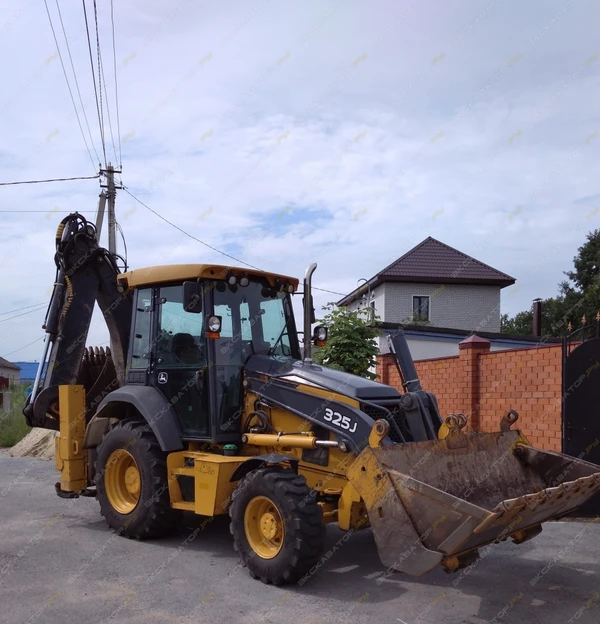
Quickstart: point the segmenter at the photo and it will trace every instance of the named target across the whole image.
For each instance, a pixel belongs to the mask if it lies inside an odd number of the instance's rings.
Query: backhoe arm
[[[32,394],[24,412],[28,425],[58,430],[58,386],[79,383],[85,386],[88,404],[107,387],[114,389],[123,383],[131,323],[132,301],[130,294],[120,292],[116,279],[119,272],[115,257],[97,244],[96,228],[78,213],[73,213],[61,221],[57,229],[55,262],[57,267],[57,275],[43,327],[47,334],[44,352]],[[105,352],[86,350],[85,345],[95,304],[99,304],[109,331],[111,348]],[[102,370],[91,370],[100,363]],[[44,372],[46,357],[49,364]]]

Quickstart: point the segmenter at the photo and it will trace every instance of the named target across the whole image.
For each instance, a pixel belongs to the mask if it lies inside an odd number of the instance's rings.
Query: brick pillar
[[[479,405],[480,401],[479,382],[479,358],[480,354],[489,352],[491,343],[487,340],[476,335],[471,335],[459,344],[459,355],[462,372],[462,380],[459,381],[459,388],[465,399],[466,414],[468,418],[468,425],[471,430],[476,431],[480,431],[480,422]]]
[[[389,385],[389,367],[391,363],[393,366],[393,357],[389,354],[382,355],[378,355],[376,359],[377,361],[376,372],[379,376],[378,381],[384,384]]]

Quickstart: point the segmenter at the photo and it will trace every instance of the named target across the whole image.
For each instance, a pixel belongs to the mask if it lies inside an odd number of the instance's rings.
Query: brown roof
[[[1,357],[0,358],[0,368],[6,368],[14,370],[20,370],[19,366],[16,365]]]
[[[368,284],[372,288],[383,282],[401,282],[444,283],[494,285],[502,288],[514,284],[515,278],[495,269],[472,257],[431,237],[429,237],[385,268],[369,280]],[[338,302],[341,305],[346,305],[364,292],[367,285],[363,285]]]

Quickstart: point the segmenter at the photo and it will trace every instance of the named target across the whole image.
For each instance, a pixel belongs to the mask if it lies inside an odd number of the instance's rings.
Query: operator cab
[[[169,400],[179,420],[183,439],[218,443],[239,442],[241,429],[239,420],[243,411],[243,371],[246,362],[251,355],[276,356],[298,360],[300,355],[291,298],[298,285],[297,279],[256,271],[247,271],[212,265],[174,265],[132,271],[118,276],[120,286],[134,290],[133,318],[126,377],[128,385],[153,385]]]

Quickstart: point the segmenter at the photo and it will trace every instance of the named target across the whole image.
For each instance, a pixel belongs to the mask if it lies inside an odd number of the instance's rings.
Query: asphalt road
[[[94,499],[60,500],[53,491],[57,477],[52,462],[27,458],[10,458],[0,450],[0,622],[14,624],[37,622],[41,624],[93,624],[102,622],[155,623],[217,623],[288,624],[338,623],[472,624],[506,622],[553,624],[597,624],[600,620],[600,523],[564,522],[548,524],[539,537],[519,547],[509,542],[489,548],[484,559],[467,572],[448,575],[440,570],[418,579],[395,574],[384,577],[370,530],[356,533],[346,540],[340,530],[328,527],[328,548],[336,551],[304,586],[277,588],[252,580],[234,555],[226,521],[190,517],[176,536],[161,541],[137,542],[117,536],[106,527]]]

